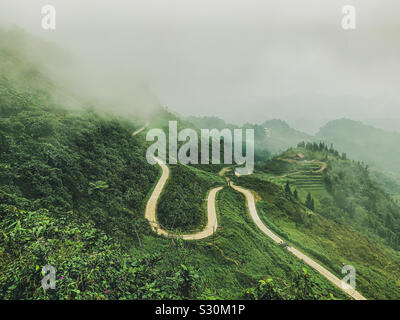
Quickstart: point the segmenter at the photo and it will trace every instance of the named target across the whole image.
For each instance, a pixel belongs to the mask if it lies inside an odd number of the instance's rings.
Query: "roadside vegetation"
[[[173,232],[189,233],[200,230],[206,225],[207,221],[206,211],[207,205],[207,199],[208,191],[214,187],[225,183],[224,179],[217,175],[188,166],[178,165],[170,165],[171,175],[165,189],[159,200],[157,211],[157,218],[159,223],[166,229]]]
[[[343,292],[263,234],[253,223],[248,214],[244,197],[227,186],[224,178],[218,175],[222,166],[170,166],[171,176],[159,201],[157,216],[163,227],[175,232],[199,230],[205,225],[207,192],[214,186],[226,185],[217,195],[218,228],[213,236],[199,241],[183,241],[179,239],[166,239],[153,233],[143,214],[146,202],[159,176],[158,168],[147,163],[145,156],[148,144],[141,133],[132,138],[132,133],[143,125],[138,119],[125,119],[98,113],[91,105],[72,111],[60,102],[68,99],[59,95],[62,90],[45,75],[40,67],[30,62],[15,48],[10,48],[8,42],[0,41],[0,299],[298,299],[349,299]],[[325,144],[301,143],[265,163],[270,154],[265,149],[259,158],[256,172],[253,176],[236,178],[232,170],[226,174],[238,184],[256,192],[257,208],[264,223],[287,241],[311,256],[340,277],[342,263],[354,265],[357,271],[357,287],[367,298],[399,298],[400,287],[399,228],[399,206],[371,179],[366,164],[354,162]],[[41,287],[42,267],[53,264],[57,271],[57,291],[45,291]],[[152,120],[149,127],[168,128],[168,120],[177,119],[170,113],[161,110]]]

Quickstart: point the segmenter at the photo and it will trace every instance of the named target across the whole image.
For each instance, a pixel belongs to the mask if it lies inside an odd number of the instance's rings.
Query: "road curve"
[[[360,293],[344,282],[338,278],[329,271],[319,264],[298,250],[290,246],[286,247],[286,249],[298,258],[305,262],[308,265],[318,272],[337,287],[356,300],[367,300]],[[260,218],[257,213],[254,196],[250,191],[244,188],[230,184],[234,189],[243,194],[246,198],[248,210],[252,219],[259,229],[269,237],[275,242],[279,244],[285,243],[284,241],[276,235],[269,229],[263,224]]]
[[[150,125],[150,121],[146,121],[145,125],[139,129],[132,133],[132,137],[133,137],[137,135],[143,131]]]
[[[162,174],[155,187],[147,203],[145,210],[145,218],[148,220],[153,231],[160,235],[170,238],[181,238],[184,240],[197,240],[205,238],[211,236],[217,229],[218,225],[215,204],[216,195],[223,187],[212,188],[209,192],[207,201],[208,201],[207,209],[208,217],[207,224],[203,230],[191,234],[187,234],[181,235],[175,234],[163,229],[157,221],[156,215],[157,205],[159,198],[166,183],[170,173],[169,167],[156,157],[155,159],[162,169]]]
[[[218,224],[215,205],[216,195],[223,187],[214,188],[210,190],[207,199],[208,203],[207,207],[208,217],[206,228],[196,233],[182,235],[171,233],[161,227],[156,218],[157,203],[164,187],[168,179],[170,172],[169,167],[156,157],[155,159],[162,169],[162,174],[155,187],[147,203],[145,211],[145,217],[149,222],[151,227],[154,232],[165,237],[172,238],[181,238],[184,240],[199,240],[210,236],[216,231]],[[315,261],[304,254],[295,248],[288,246],[286,249],[322,275],[334,285],[356,300],[367,300],[360,293],[334,275],[329,271]],[[249,213],[253,221],[260,230],[279,245],[285,242],[264,225],[257,213],[254,196],[249,190],[235,185],[231,184],[232,188],[241,193],[245,196]]]

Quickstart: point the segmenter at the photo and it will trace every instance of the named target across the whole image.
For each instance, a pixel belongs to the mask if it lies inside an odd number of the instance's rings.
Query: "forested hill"
[[[227,128],[231,130],[240,128],[245,129],[254,129],[255,141],[255,161],[258,163],[262,163],[269,159],[273,155],[282,152],[288,148],[295,145],[301,141],[308,141],[312,139],[312,136],[294,129],[289,126],[286,122],[276,119],[266,121],[261,124],[257,124],[247,123],[242,126],[235,125],[228,123],[217,117],[195,117],[193,116],[186,119],[199,128],[215,129],[221,130]]]
[[[100,113],[90,105],[66,91],[49,77],[41,65],[27,58],[25,52],[8,38],[5,42],[0,34],[0,299],[248,299],[313,299],[348,298],[341,291],[286,250],[270,241],[252,222],[248,214],[244,197],[226,185],[225,179],[217,174],[222,166],[197,166],[169,165],[171,175],[159,200],[157,214],[159,221],[173,232],[188,232],[200,230],[206,221],[206,193],[215,186],[226,186],[217,194],[216,207],[219,225],[212,238],[186,242],[161,237],[153,232],[143,214],[146,202],[160,175],[159,167],[148,164],[145,156],[148,145],[144,138],[145,132],[132,136],[146,122],[135,117],[122,119],[113,115]],[[387,195],[370,182],[365,166],[347,160],[325,146],[305,143],[284,153],[279,157],[292,158],[302,151],[305,155],[304,163],[306,173],[290,167],[290,162],[275,158],[254,175],[237,178],[238,183],[259,193],[257,207],[266,225],[273,220],[276,232],[303,250],[340,277],[341,257],[355,264],[360,275],[360,288],[367,298],[385,298],[398,297],[399,258],[383,242],[396,249],[398,244],[398,207],[391,202],[384,203]],[[57,267],[57,290],[43,291],[41,270],[46,264]],[[177,118],[165,111],[160,111],[151,118],[149,127],[168,129],[168,121]],[[256,131],[257,143],[262,144],[267,130],[261,125]],[[270,155],[265,146],[257,159],[262,163]],[[268,125],[285,130],[285,124],[278,121]],[[179,127],[189,127],[189,123],[179,120]],[[318,172],[322,162],[326,162],[328,167]],[[299,191],[297,196],[291,193],[295,187]],[[310,199],[304,189],[310,188]],[[284,189],[287,179],[291,183]]]
[[[400,134],[396,132],[391,132],[382,130],[369,125],[366,125],[360,122],[348,119],[332,120],[322,127],[316,135],[316,138],[334,144],[340,150],[347,153],[352,159],[363,161],[381,170],[394,172],[400,174],[399,158],[400,160],[400,152],[397,146],[400,139]]]
[[[306,143],[302,142],[295,148],[291,148],[270,161],[259,169],[275,175],[279,174],[280,178],[304,194],[310,193],[314,199],[315,203],[314,207],[316,211],[328,218],[345,225],[349,226],[382,242],[397,250],[400,250],[400,207],[391,197],[388,193],[384,191],[371,175],[368,166],[358,161],[348,159],[345,153],[340,153],[331,146],[329,147],[323,143]],[[304,154],[304,159],[296,160],[296,154]]]
[[[191,243],[160,238],[151,231],[148,221],[143,216],[145,203],[159,175],[158,168],[148,164],[145,157],[147,145],[142,134],[131,136],[141,125],[133,119],[122,119],[108,115],[101,115],[75,98],[68,99],[68,107],[77,100],[79,110],[72,111],[63,104],[66,93],[48,77],[41,66],[32,62],[8,40],[0,43],[0,299],[116,299],[269,298],[291,299],[295,298],[324,299],[333,297],[347,298],[317,273],[303,268],[302,262],[269,241],[247,220],[245,203],[239,195],[227,189],[220,196],[221,206],[217,210],[223,219],[213,242],[207,240]],[[225,183],[213,170],[204,171],[200,168],[175,166],[171,169],[173,176],[159,203],[159,218],[172,229],[200,228],[204,221],[204,198],[210,186]],[[45,264],[55,266],[57,271],[56,290],[42,290],[42,268]],[[151,125],[164,128],[173,116],[162,112],[152,119]],[[258,281],[269,276],[267,284]]]
[[[258,135],[259,143],[260,145],[264,145],[272,154],[278,154],[283,151],[292,146],[294,146],[301,141],[308,141],[312,139],[310,135],[292,128],[284,121],[277,119],[268,120],[263,123],[259,125],[253,124],[246,124],[242,127],[249,128],[253,128],[257,137]]]
[[[3,205],[11,204],[26,209],[48,208],[58,212],[72,212],[71,216],[79,218],[84,213],[86,219],[94,219],[102,229],[110,229],[127,208],[139,208],[157,176],[157,169],[149,165],[144,158],[145,146],[142,139],[130,137],[136,127],[134,123],[100,115],[91,111],[70,111],[59,103],[59,87],[41,71],[41,67],[24,58],[24,54],[7,42],[7,46],[0,47],[0,117],[1,201]],[[112,213],[105,216],[104,212]]]
[[[400,273],[400,207],[371,177],[368,166],[362,163],[348,159],[345,153],[340,153],[332,147],[322,143],[301,143],[295,147],[291,148],[267,162],[264,166],[259,166],[252,176],[235,178],[236,183],[252,189],[258,193],[262,199],[259,203],[259,212],[265,212],[264,220],[267,225],[290,242],[300,246],[314,257],[337,269],[341,264],[351,263],[357,270],[358,287],[364,293],[369,292],[377,298],[378,292],[398,296],[400,284],[398,280]],[[307,209],[303,215],[300,207],[294,208],[285,201],[285,197],[296,200]]]
[[[126,253],[140,241],[139,236],[150,232],[148,225],[142,217],[143,203],[158,176],[158,169],[148,164],[145,158],[146,147],[143,137],[132,137],[132,132],[139,127],[134,122],[101,115],[93,111],[82,109],[84,102],[80,102],[78,110],[70,111],[63,103],[69,106],[74,98],[68,100],[60,87],[47,77],[41,66],[26,58],[26,52],[20,50],[19,39],[0,34],[0,264],[0,299],[106,299],[181,298],[188,297],[190,292],[181,290],[179,283],[182,279],[179,265],[159,266],[159,259],[151,253],[132,255]],[[44,292],[41,288],[41,267],[49,264],[56,266],[61,280],[57,279],[57,291]]]

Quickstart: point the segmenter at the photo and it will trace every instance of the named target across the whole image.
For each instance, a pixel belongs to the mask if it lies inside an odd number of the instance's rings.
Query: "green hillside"
[[[292,148],[268,162],[257,170],[253,176],[236,179],[239,184],[256,191],[261,198],[257,208],[262,214],[265,223],[278,234],[302,249],[326,265],[339,275],[341,263],[354,265],[358,271],[361,292],[375,298],[397,298],[400,286],[399,277],[400,266],[399,237],[400,208],[392,198],[372,179],[366,166],[347,159],[345,154],[340,155],[337,151],[322,144],[301,143],[297,148]],[[297,200],[300,204],[288,206],[285,198]],[[312,201],[312,209],[307,201],[308,196]],[[303,160],[298,158],[297,154],[304,154]]]
[[[360,122],[348,119],[332,120],[322,127],[316,135],[316,138],[334,144],[336,148],[345,152],[353,159],[365,162],[372,166],[384,171],[394,172],[400,174],[400,168],[398,164],[400,153],[396,147],[400,138],[400,134],[396,132],[391,132],[382,130],[369,125],[366,125]]]
[[[220,185],[224,185],[224,179],[214,174],[201,170],[195,168],[191,166],[171,165],[171,176],[167,185],[166,189],[163,193],[159,201],[158,208],[158,218],[160,223],[167,229],[171,231],[189,233],[197,230],[201,230],[206,224],[206,200],[208,191],[214,186]]]
[[[196,117],[192,116],[187,118],[187,120],[199,128],[210,129],[216,129],[221,130],[226,128],[231,130],[236,129],[254,129],[255,145],[255,159],[256,163],[262,163],[269,159],[273,154],[277,154],[298,143],[301,141],[306,141],[311,140],[311,136],[305,133],[296,130],[290,127],[286,122],[277,119],[265,121],[263,124],[255,124],[247,123],[242,126],[239,126],[227,123],[223,120],[217,117]]]
[[[324,143],[306,143],[302,143],[296,148],[292,148],[269,162],[255,175],[272,182],[277,183],[283,186],[287,183],[298,192],[300,198],[304,203],[309,192],[313,196],[316,210],[326,217],[342,224],[351,226],[357,230],[375,238],[397,250],[400,248],[400,208],[397,203],[375,180],[375,174],[371,175],[367,166],[359,162],[348,160],[346,154],[339,155],[332,147],[328,148]],[[296,160],[296,155],[301,153],[306,156],[303,160]],[[275,168],[282,168],[278,173]]]
[[[291,245],[298,248],[318,261],[339,277],[342,277],[341,269],[344,264],[355,266],[357,276],[356,281],[357,288],[369,299],[400,299],[400,284],[398,280],[400,275],[400,256],[398,252],[379,243],[354,230],[350,226],[341,224],[324,217],[318,210],[311,211],[303,204],[295,200],[293,195],[286,193],[283,188],[259,178],[250,176],[237,178],[237,183],[255,191],[259,198],[257,209],[264,223],[276,233],[283,238]]]
[[[178,233],[199,230],[205,224],[207,192],[214,186],[225,186],[217,195],[216,205],[218,228],[213,236],[197,241],[164,238],[154,233],[144,215],[144,208],[160,175],[159,167],[147,164],[145,132],[131,136],[145,122],[138,117],[124,118],[98,112],[96,107],[63,91],[62,86],[50,79],[39,64],[29,60],[17,45],[12,46],[12,38],[0,43],[0,299],[287,299],[349,299],[343,292],[283,248],[273,242],[254,225],[247,211],[244,197],[227,186],[225,179],[217,174],[222,166],[194,166],[170,165],[171,174],[158,204],[157,216],[163,226]],[[399,208],[387,193],[380,189],[370,177],[365,165],[354,162],[323,144],[300,143],[297,148],[292,148],[267,162],[260,156],[256,174],[238,179],[231,173],[227,175],[237,183],[257,193],[257,208],[264,223],[288,241],[312,257],[339,277],[342,263],[353,264],[357,268],[358,289],[368,298],[399,298],[400,260],[398,250],[399,240]],[[41,286],[41,268],[51,264],[57,268],[57,290],[44,291]],[[168,128],[168,120],[178,118],[161,108],[149,121],[149,127]],[[182,127],[191,125],[178,119]],[[301,161],[296,158],[301,153],[305,156]],[[68,107],[76,102],[74,111]]]
[[[159,175],[159,169],[148,164],[145,158],[147,144],[142,133],[132,138],[132,134],[142,123],[137,119],[122,119],[114,116],[97,113],[91,106],[72,111],[62,105],[62,88],[45,75],[40,66],[31,61],[9,41],[3,41],[0,50],[0,197],[0,299],[151,299],[224,298],[261,298],[270,291],[256,286],[259,280],[272,277],[277,288],[282,288],[281,298],[317,298],[346,297],[319,275],[311,271],[305,272],[300,262],[273,244],[248,222],[243,199],[229,189],[220,193],[217,206],[221,226],[214,237],[196,242],[185,242],[160,238],[153,233],[143,215],[145,203]],[[204,172],[197,167],[172,167],[172,177],[160,203],[160,218],[169,223],[172,216],[177,223],[170,228],[200,228],[204,221],[203,200],[210,185],[225,183],[221,178],[206,166]],[[57,291],[41,289],[41,268],[46,265],[54,265],[57,270]],[[165,111],[154,116],[150,125],[165,127],[172,116]],[[169,210],[171,204],[180,205],[178,211]],[[284,285],[292,280],[302,287]],[[188,214],[186,219],[178,219],[182,213]],[[67,105],[76,99],[72,96]],[[78,101],[80,107],[86,103]]]

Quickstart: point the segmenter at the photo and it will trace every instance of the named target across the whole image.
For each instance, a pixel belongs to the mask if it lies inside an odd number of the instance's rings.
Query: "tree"
[[[290,186],[288,181],[287,180],[285,188],[285,192],[290,195],[291,195],[291,191]]]
[[[305,142],[303,141],[297,144],[299,145],[296,146],[303,148],[305,148]]]
[[[298,199],[298,193],[296,188],[294,191],[294,195],[293,193],[295,199]]]
[[[314,200],[312,198],[310,193],[308,193],[305,204],[307,208],[311,209],[309,210],[314,210]]]
[[[311,199],[311,202],[310,209],[313,210],[315,209],[314,203],[314,199]]]

